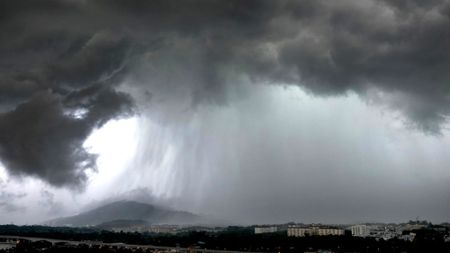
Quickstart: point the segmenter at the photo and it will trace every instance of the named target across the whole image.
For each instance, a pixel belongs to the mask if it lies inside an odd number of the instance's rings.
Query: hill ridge
[[[119,201],[112,202],[73,216],[57,218],[44,223],[45,225],[56,226],[76,226],[80,227],[87,226],[94,226],[118,220],[141,220],[146,222],[149,224],[196,224],[201,220],[200,216],[194,214],[189,212],[175,210],[165,207],[129,200],[121,200]]]

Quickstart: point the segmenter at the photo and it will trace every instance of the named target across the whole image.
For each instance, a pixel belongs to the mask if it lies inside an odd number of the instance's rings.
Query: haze
[[[41,1],[6,1],[1,3],[0,30],[0,223],[33,224],[57,217],[71,215],[113,200],[130,199],[208,215],[237,224],[297,222],[351,223],[377,221],[406,221],[420,217],[437,223],[450,220],[450,136],[448,120],[450,113],[450,1],[391,0],[300,1],[173,1],[169,0],[137,1],[114,0],[72,1],[45,0]]]

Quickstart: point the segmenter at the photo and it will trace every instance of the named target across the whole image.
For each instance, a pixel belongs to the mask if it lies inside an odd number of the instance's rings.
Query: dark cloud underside
[[[386,1],[364,0],[328,1],[251,0],[245,1],[193,0],[179,1],[171,0],[135,1],[117,0],[69,1],[0,1],[0,158],[11,174],[36,176],[54,185],[82,185],[86,178],[85,170],[94,167],[95,157],[82,148],[82,143],[94,128],[99,127],[109,120],[132,112],[133,100],[115,88],[125,80],[137,82],[144,91],[187,89],[194,104],[209,101],[221,103],[227,102],[224,92],[230,74],[247,76],[255,82],[284,83],[299,85],[317,95],[337,95],[352,91],[370,99],[372,89],[389,95],[377,98],[379,102],[403,113],[409,121],[417,127],[428,132],[439,133],[450,112],[450,1]]]

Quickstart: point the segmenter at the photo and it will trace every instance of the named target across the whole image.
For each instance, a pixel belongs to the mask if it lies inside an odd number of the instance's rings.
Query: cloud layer
[[[181,1],[170,0],[138,1],[115,0],[71,1],[44,0],[40,1],[1,1],[0,16],[0,158],[12,175],[31,175],[57,186],[81,186],[86,180],[86,170],[95,168],[95,157],[82,148],[82,143],[91,132],[111,119],[133,113],[133,99],[116,88],[120,85],[138,90],[144,101],[150,99],[169,101],[161,111],[162,115],[203,103],[228,104],[225,88],[245,76],[255,83],[298,85],[319,96],[343,95],[352,90],[362,97],[403,113],[413,126],[431,133],[439,133],[450,112],[450,2],[445,0],[423,1],[414,0],[404,1],[347,0],[343,1],[282,0],[216,1],[197,0]]]

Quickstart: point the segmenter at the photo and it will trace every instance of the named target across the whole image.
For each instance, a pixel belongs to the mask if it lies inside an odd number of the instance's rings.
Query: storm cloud
[[[84,149],[82,144],[92,131],[114,118],[130,115],[134,112],[134,100],[122,90],[137,90],[144,102],[148,99],[166,101],[168,105],[160,110],[161,117],[176,111],[185,114],[184,108],[194,108],[201,103],[228,104],[226,89],[244,77],[254,83],[297,85],[318,96],[335,96],[355,92],[364,99],[402,113],[411,125],[426,132],[439,134],[450,113],[450,2],[444,0],[426,1],[396,1],[354,0],[338,1],[286,0],[212,1],[200,0],[178,1],[173,0],[135,1],[118,0],[68,1],[45,0],[41,1],[0,1],[0,157],[10,174],[35,176],[55,186],[81,186],[87,181],[86,170],[95,169],[95,156]]]

